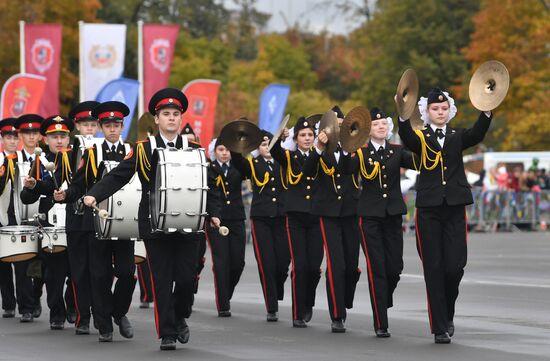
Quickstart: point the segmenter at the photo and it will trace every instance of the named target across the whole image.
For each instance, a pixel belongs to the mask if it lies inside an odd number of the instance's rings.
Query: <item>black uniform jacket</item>
[[[364,171],[368,174],[372,174],[375,168],[375,161],[379,163],[378,174],[372,179],[367,179],[361,170],[360,158],[357,153],[344,157],[344,161],[346,172],[357,172],[361,175],[362,189],[357,209],[360,216],[367,216],[384,217],[387,215],[399,215],[406,214],[407,210],[403,198],[400,185],[400,167],[414,169],[414,166],[411,152],[399,145],[391,144],[387,142],[381,158],[373,144],[369,141],[368,145],[360,149],[363,155]]]
[[[250,217],[275,217],[284,215],[284,202],[285,194],[282,183],[282,170],[279,164],[273,159],[271,169],[266,160],[260,155],[253,159],[251,164],[249,160],[244,158],[241,154],[232,152],[232,162],[239,171],[242,174],[251,181],[253,191],[253,195],[250,213]],[[267,183],[263,184],[266,176],[267,173]],[[259,184],[255,183],[258,179]],[[254,170],[255,178],[253,175]]]
[[[299,150],[292,151],[283,149],[278,140],[271,150],[272,157],[279,163],[282,168],[283,180],[283,185],[286,189],[286,194],[284,210],[285,214],[289,212],[298,212],[311,213],[312,207],[312,196],[318,184],[316,181],[316,173],[317,169],[315,160],[313,156],[314,150],[310,150],[307,157]],[[289,178],[289,171],[291,173]]]
[[[99,202],[109,197],[129,182],[137,170],[142,186],[142,193],[138,213],[139,234],[141,238],[148,239],[158,238],[162,237],[162,233],[153,233],[150,220],[149,201],[149,196],[152,184],[152,178],[155,174],[151,164],[151,168],[147,168],[143,162],[138,161],[138,150],[142,146],[144,151],[145,163],[152,164],[152,153],[150,141],[146,140],[141,142],[141,146],[137,144],[119,165],[108,173],[87,192],[87,195],[93,196]],[[209,191],[207,201],[207,212],[213,217],[219,217],[219,197],[215,191]],[[156,135],[155,138],[158,148],[165,148],[166,146],[160,135]],[[181,138],[177,137],[176,148],[182,148],[182,143]],[[208,185],[212,189],[212,185]]]
[[[245,220],[246,217],[242,197],[242,188],[241,188],[244,177],[231,160],[226,176],[217,160],[211,161],[208,171],[209,187],[215,187],[221,199],[221,217],[222,221],[228,221]]]
[[[43,214],[47,216],[47,214],[53,206],[54,204],[53,196],[51,194],[44,197],[40,198],[41,194],[41,188],[39,184],[43,182],[37,181],[37,185],[33,189],[23,188],[19,195],[23,204],[32,204],[39,200],[40,200],[38,212]],[[49,151],[47,151],[45,155],[46,159],[50,162],[55,162],[56,158],[55,154]],[[47,171],[44,164],[41,163],[40,166],[42,170],[41,173],[47,176],[44,177],[47,181],[51,176]],[[45,222],[40,222],[44,225],[50,225],[49,223]]]
[[[432,170],[421,169],[416,185],[417,194],[416,199],[416,207],[430,207],[442,205],[445,198],[447,205],[467,205],[473,203],[470,187],[465,175],[462,151],[481,142],[489,128],[492,116],[488,117],[482,112],[473,127],[467,129],[461,128],[452,128],[447,125],[444,144],[441,148],[435,134],[429,125],[422,130],[427,145],[434,151],[441,151],[443,162]],[[420,156],[422,152],[422,144],[419,137],[412,128],[409,119],[403,122],[399,121],[399,134],[404,144],[413,152]],[[432,152],[428,151],[429,158],[434,158]]]
[[[323,216],[335,217],[352,216],[357,214],[357,204],[359,197],[359,183],[355,174],[344,173],[344,155],[340,149],[340,157],[338,163],[334,153],[329,153],[323,152],[321,156],[314,149],[311,156],[317,167],[316,172],[318,175],[318,184],[313,195],[312,206],[312,214]],[[326,173],[332,173],[331,175]]]

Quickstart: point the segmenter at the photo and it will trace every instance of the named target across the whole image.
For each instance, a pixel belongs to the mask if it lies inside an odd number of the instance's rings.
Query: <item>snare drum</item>
[[[107,210],[109,216],[105,219],[96,215],[94,223],[97,235],[99,239],[117,240],[119,239],[132,240],[137,240],[139,232],[138,227],[138,211],[141,194],[141,182],[135,173],[130,182],[110,197],[99,203],[97,207]],[[104,175],[116,167],[120,163],[112,161],[104,161]]]
[[[41,246],[43,251],[47,253],[58,253],[66,250],[67,246],[67,240],[65,231],[65,227],[44,227],[42,230],[43,236],[42,234]]]
[[[54,203],[54,205],[50,210],[48,213],[48,222],[51,224],[55,225],[57,227],[63,227],[63,229],[66,225],[66,204],[64,203]]]
[[[134,258],[135,264],[139,264],[145,261],[146,259],[146,250],[145,245],[143,240],[136,240],[134,243]]]
[[[29,226],[7,226],[0,228],[0,260],[7,262],[22,262],[34,258],[38,253],[38,240],[37,227]]]
[[[151,165],[152,172],[153,170],[149,207],[150,205],[151,223],[154,231],[169,233],[178,231],[183,233],[196,232],[202,230],[206,215],[207,179],[207,164],[204,149],[196,149],[156,148],[153,154]]]
[[[24,188],[23,184],[25,178],[29,173],[32,165],[28,162],[17,162],[15,169],[14,196],[13,198],[14,202],[14,206],[15,216],[18,224],[22,224],[30,222],[34,220],[33,216],[39,213],[39,200],[32,204],[23,204],[20,197],[20,193]]]

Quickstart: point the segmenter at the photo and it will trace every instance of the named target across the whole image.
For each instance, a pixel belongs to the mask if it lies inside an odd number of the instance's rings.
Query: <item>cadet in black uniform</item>
[[[285,208],[285,224],[292,265],[291,277],[292,283],[293,327],[304,328],[311,319],[313,307],[315,303],[315,294],[320,278],[323,255],[323,243],[318,218],[311,214],[311,198],[318,184],[315,180],[315,160],[312,155],[312,148],[315,131],[315,124],[310,120],[300,117],[294,127],[294,140],[297,145],[296,151],[283,150],[279,141],[276,142],[271,151],[272,157],[282,166],[283,180],[283,185],[286,189]],[[288,136],[288,130],[284,130],[283,138]]]
[[[112,342],[113,320],[119,327],[120,334],[125,338],[133,338],[133,329],[126,315],[129,309],[135,286],[134,242],[126,239],[112,240],[103,240],[95,238],[90,241],[89,257],[93,312],[98,329],[100,342]],[[98,163],[98,152],[102,152],[101,160],[119,162],[123,160],[126,154],[126,149],[124,143],[120,141],[124,117],[130,113],[128,107],[122,103],[115,101],[108,101],[96,106],[92,111],[92,116],[98,119],[101,130],[105,134],[105,139],[99,150],[96,144],[87,150],[82,159],[82,165],[74,175],[71,185],[65,190],[59,190],[54,192],[55,201],[71,203],[78,200],[100,180],[103,172],[103,165]],[[113,292],[111,291],[113,280],[116,276],[117,281]]]
[[[245,159],[241,154],[232,152],[232,161],[236,168],[247,178],[252,181],[253,194],[250,215],[253,244],[267,312],[267,322],[273,322],[278,320],[278,300],[283,300],[284,292],[284,284],[287,277],[290,258],[288,243],[285,232],[284,201],[285,195],[282,182],[280,165],[274,161],[268,149],[269,143],[274,135],[262,129],[263,140],[258,149],[259,155],[252,159],[252,157]]]
[[[332,153],[326,153],[325,148],[328,138],[322,129],[319,134],[317,146],[312,156],[317,168],[316,172],[319,184],[313,195],[312,206],[312,214],[317,215],[325,250],[327,267],[326,274],[326,286],[330,315],[332,321],[331,331],[335,333],[342,333],[346,331],[344,323],[346,318],[346,309],[352,308],[356,286],[360,276],[360,272],[358,266],[360,234],[357,213],[357,204],[359,196],[359,187],[356,174],[344,174],[344,153],[340,146]],[[337,115],[340,124],[345,116],[337,105],[333,109]]]
[[[241,187],[244,177],[234,165],[231,159],[230,151],[225,147],[218,137],[215,144],[215,159],[211,162],[208,173],[209,183],[214,184],[221,197],[221,223],[229,229],[229,234],[225,236],[220,235],[217,230],[207,226],[206,236],[212,253],[212,258],[217,309],[219,317],[231,317],[230,302],[245,265],[245,247],[246,243],[245,216]]]
[[[386,141],[391,134],[391,118],[387,118],[384,112],[375,106],[371,111],[371,125],[370,140],[367,145],[359,149],[353,158],[346,157],[347,163],[351,165],[350,171],[360,173],[362,180],[362,189],[358,207],[358,212],[361,218],[362,243],[367,263],[369,288],[375,333],[377,337],[389,337],[387,309],[393,306],[393,293],[399,280],[403,267],[403,241],[402,216],[407,212],[400,186],[400,167],[413,169],[412,154],[401,146],[390,143]]]
[[[65,302],[63,293],[66,279],[69,272],[68,256],[66,251],[54,253],[46,251],[40,250],[40,259],[44,261],[43,274],[43,280],[46,286],[47,296],[47,303],[50,310],[50,328],[53,330],[59,330],[63,329],[66,316]],[[44,154],[47,161],[55,163],[57,167],[61,160],[61,156],[57,156],[61,150],[66,149],[69,143],[69,134],[74,128],[74,122],[58,115],[47,118],[41,125],[40,130],[41,135],[45,138],[49,148]],[[39,200],[39,213],[47,215],[54,205],[52,196],[40,197],[44,192],[44,180],[51,180],[52,175],[45,169],[46,164],[40,163],[40,179],[31,176],[27,176],[24,181],[25,188],[21,191],[20,197],[24,204],[32,204]],[[43,226],[53,226],[47,221],[41,222]],[[48,237],[44,236],[43,244],[47,243]],[[34,302],[40,302],[39,299]]]
[[[0,226],[17,225],[14,210],[12,185],[7,180],[7,162],[5,162],[7,156],[15,154],[19,143],[16,125],[16,118],[5,118],[0,123],[1,142],[5,148],[1,155],[0,178],[1,182],[0,187],[0,193],[5,201],[1,202],[2,208],[0,210],[5,218],[0,222]],[[15,290],[13,278],[13,268],[12,263],[0,261],[0,289],[2,301],[2,308],[4,311],[1,318],[11,318],[15,317],[15,311],[16,303]]]
[[[160,350],[174,350],[176,346],[176,339],[182,343],[189,342],[189,329],[185,320],[190,316],[196,275],[196,265],[197,243],[180,233],[152,233],[149,206],[150,179],[154,174],[150,166],[153,152],[149,140],[138,142],[135,147],[117,167],[111,171],[89,191],[83,202],[88,206],[93,206],[112,195],[127,183],[137,171],[142,185],[142,195],[138,213],[139,233],[145,244],[152,277],[155,303],[155,318],[158,336],[162,338]],[[149,112],[155,116],[155,121],[159,128],[159,133],[154,137],[158,148],[172,147],[181,148],[184,144],[178,134],[183,112],[187,109],[188,101],[184,94],[177,89],[167,88],[156,92],[149,103]],[[219,226],[219,200],[214,191],[208,191],[207,210],[211,217],[210,220],[215,226]]]
[[[422,117],[427,126],[422,130],[414,131],[409,120],[399,120],[399,134],[405,145],[420,157],[418,164],[420,172],[417,180],[416,213],[417,246],[424,270],[424,275],[427,291],[429,319],[435,343],[450,343],[450,338],[454,333],[454,315],[459,286],[467,259],[467,227],[465,206],[473,203],[470,187],[465,175],[462,154],[464,150],[481,142],[489,128],[492,116],[490,112],[481,113],[478,119],[471,129],[452,128],[446,124],[456,112],[453,99],[446,93],[435,87],[429,93],[427,98],[421,98],[419,105]]]

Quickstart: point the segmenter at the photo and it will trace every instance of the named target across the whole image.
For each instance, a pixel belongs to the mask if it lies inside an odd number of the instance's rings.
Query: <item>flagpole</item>
[[[143,51],[143,21],[139,20],[137,23],[138,27],[138,79],[139,85],[138,108],[138,120],[144,113],[144,88],[143,81],[144,83]]]
[[[81,102],[85,101],[84,96],[84,89],[85,85],[84,80],[84,60],[82,55],[83,51],[83,39],[82,32],[84,24],[83,20],[78,22],[79,28],[79,96],[80,102]]]
[[[20,70],[21,74],[26,72],[25,55],[25,21],[19,21],[20,39]]]

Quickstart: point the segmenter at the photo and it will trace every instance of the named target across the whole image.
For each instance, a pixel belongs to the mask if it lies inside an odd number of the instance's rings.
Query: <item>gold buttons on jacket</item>
[[[444,181],[443,180],[442,185],[446,185],[447,183],[448,182]]]
[[[277,199],[276,198],[272,198],[272,201],[275,202],[276,202]]]
[[[311,180],[311,177],[308,176],[307,178],[306,176],[306,180]]]
[[[272,182],[276,180],[275,179],[273,176],[271,179]]]
[[[341,189],[341,186],[339,185],[337,185],[337,189]]]
[[[306,185],[306,189],[309,189],[307,190],[311,189],[311,187],[309,184],[307,187]]]
[[[444,170],[447,170],[447,166],[444,166]]]
[[[340,196],[338,196],[337,199],[340,200],[343,198]]]
[[[384,170],[385,169],[385,165],[384,164],[381,168]]]
[[[306,197],[305,198],[309,200],[310,199],[310,195],[306,195]]]
[[[276,191],[276,188],[274,187],[273,186],[271,190],[273,191]]]
[[[231,202],[232,201],[228,200],[227,199],[226,204],[230,204]]]
[[[383,196],[383,198],[387,198],[387,194],[384,193]]]
[[[336,176],[338,178],[341,176],[340,173],[337,173]]]
[[[387,188],[387,184],[383,184],[383,188]]]

